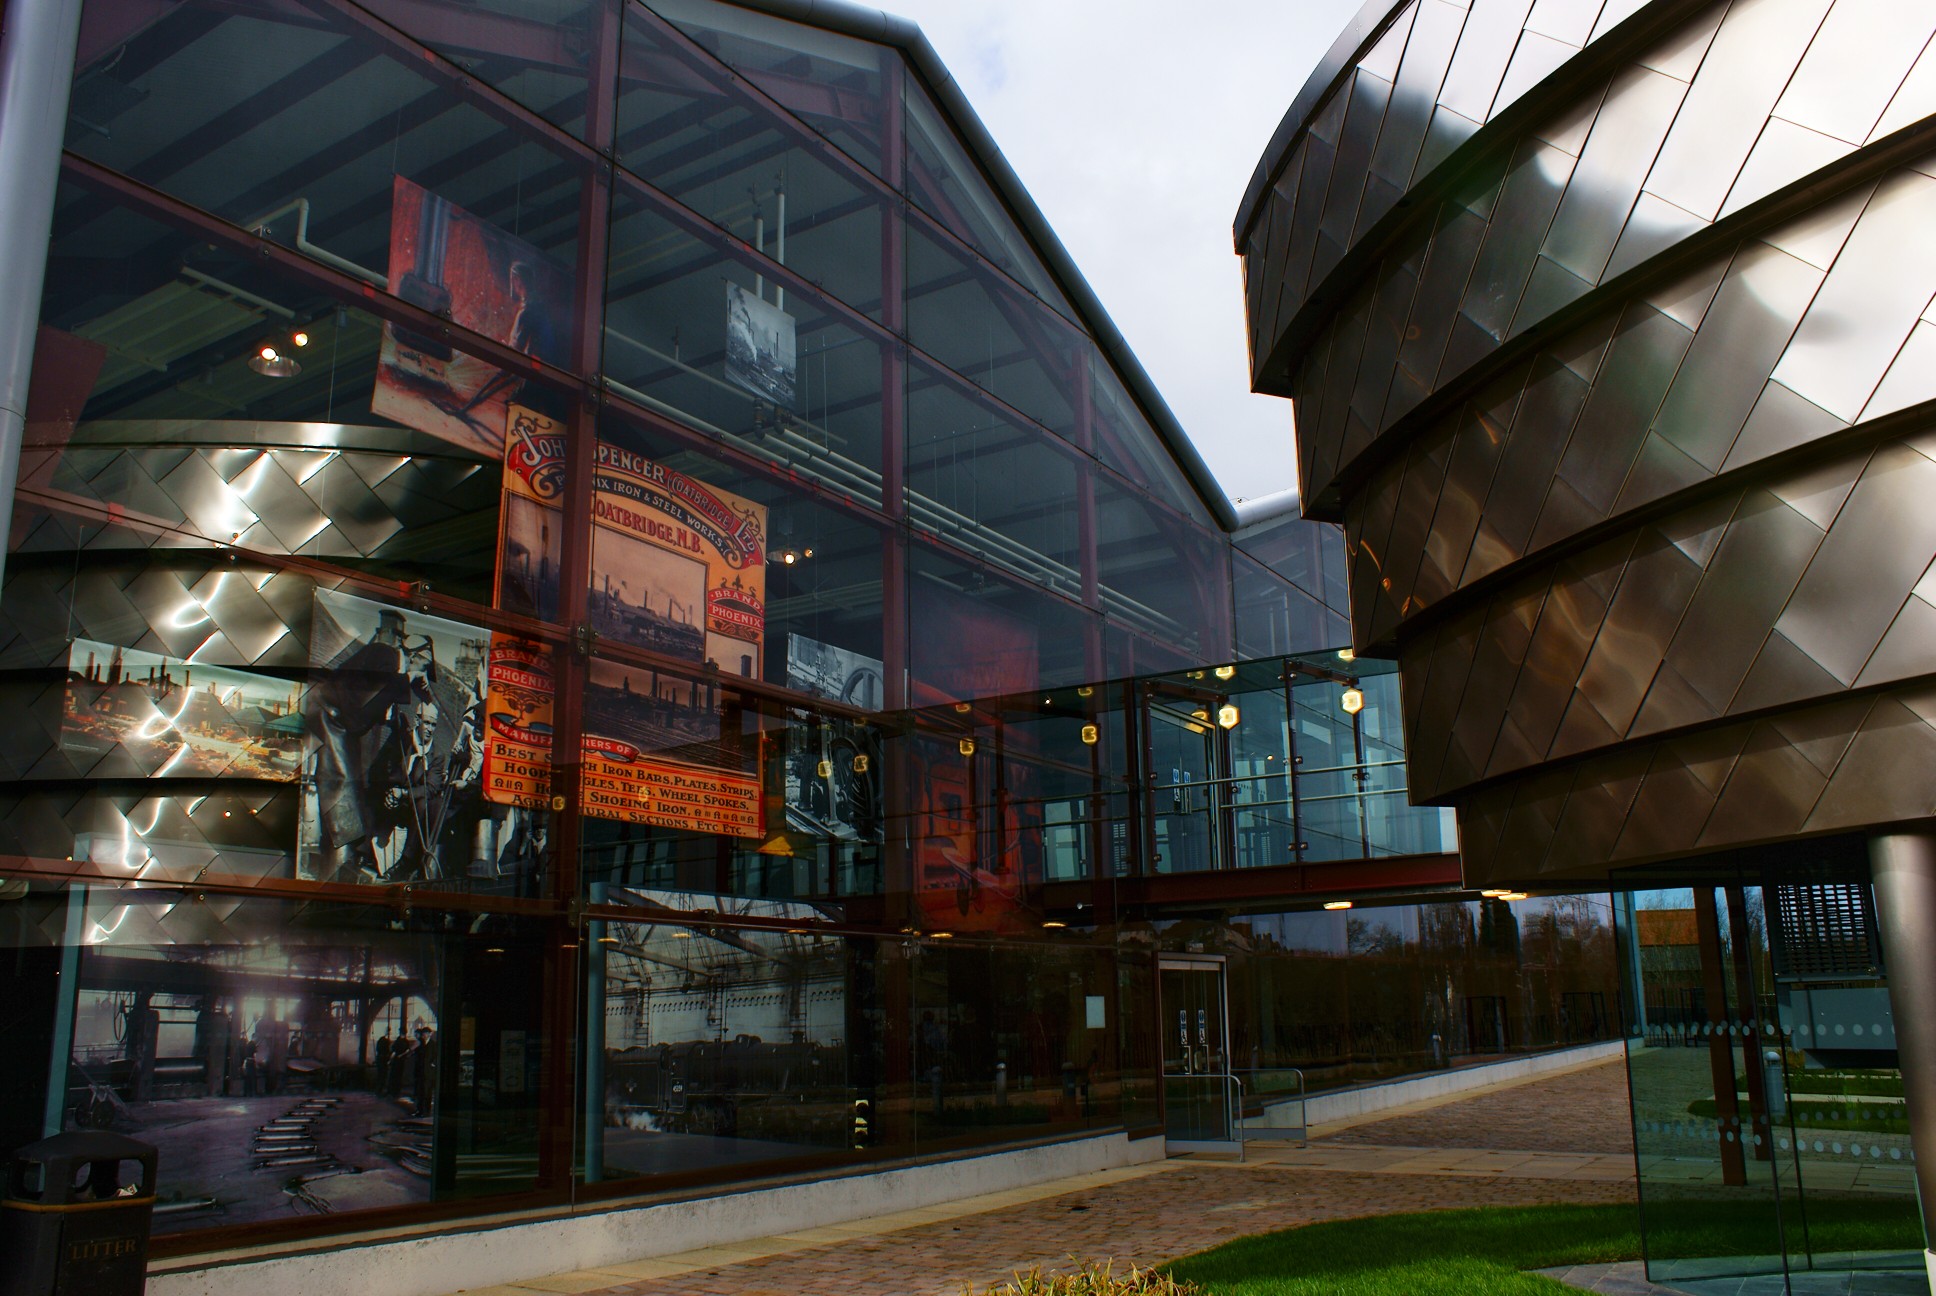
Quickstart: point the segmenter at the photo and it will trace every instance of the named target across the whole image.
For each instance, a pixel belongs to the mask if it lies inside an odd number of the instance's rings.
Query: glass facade
[[[1166,900],[1130,889],[1177,875],[1452,852],[1444,815],[1404,804],[1395,673],[1341,658],[1338,533],[1290,520],[1233,541],[902,50],[709,0],[563,0],[535,7],[327,0],[296,10],[208,1],[87,0],[57,204],[0,624],[0,683],[15,719],[0,750],[0,950],[13,972],[0,1147],[64,1128],[118,1128],[161,1146],[160,1251],[476,1211],[597,1204],[640,1193],[1108,1130],[1152,1133],[1162,1123],[1156,965]],[[1246,1023],[1232,1037],[1257,1069],[1320,1059],[1346,1079],[1432,1056],[1409,1025],[1401,1048],[1285,1045]]]
[[[1891,1269],[1918,1283],[1924,1270],[1922,1230],[1904,1086],[1873,892],[1860,838],[1832,839],[1635,872],[1616,912],[1625,996],[1632,1023],[1628,1060],[1649,1276],[1663,1282],[1771,1275],[1858,1284],[1846,1290],[1867,1290]]]

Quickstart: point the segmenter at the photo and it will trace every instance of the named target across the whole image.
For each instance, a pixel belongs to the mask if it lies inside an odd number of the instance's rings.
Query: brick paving
[[[1209,1247],[1234,1237],[1328,1219],[1465,1206],[1632,1201],[1631,1160],[1621,1164],[1613,1154],[1628,1151],[1624,1072],[1616,1062],[1438,1104],[1429,1114],[1411,1110],[1315,1140],[1308,1150],[1253,1148],[1245,1164],[1197,1159],[1173,1160],[896,1216],[485,1289],[472,1296],[528,1296],[535,1291],[607,1293],[611,1296],[959,1296],[966,1286],[996,1283],[1033,1263],[1060,1268],[1073,1259],[1147,1265]]]
[[[1412,1111],[1353,1126],[1326,1139],[1335,1143],[1433,1147],[1481,1148],[1632,1155],[1633,1147],[1625,1066],[1616,1060],[1520,1085],[1498,1089],[1423,1111]]]

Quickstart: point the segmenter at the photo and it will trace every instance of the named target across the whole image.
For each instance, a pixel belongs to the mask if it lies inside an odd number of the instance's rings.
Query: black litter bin
[[[156,1175],[157,1151],[147,1144],[108,1132],[63,1133],[18,1150],[8,1164],[0,1188],[0,1296],[138,1296],[143,1291]]]

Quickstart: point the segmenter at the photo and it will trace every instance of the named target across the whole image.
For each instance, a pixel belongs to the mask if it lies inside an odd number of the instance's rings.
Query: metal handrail
[[[1275,1072],[1289,1072],[1297,1078],[1296,1100],[1299,1104],[1300,1116],[1297,1128],[1300,1136],[1297,1146],[1308,1146],[1309,1125],[1308,1120],[1308,1090],[1306,1078],[1300,1067],[1257,1067],[1253,1071],[1267,1070]]]

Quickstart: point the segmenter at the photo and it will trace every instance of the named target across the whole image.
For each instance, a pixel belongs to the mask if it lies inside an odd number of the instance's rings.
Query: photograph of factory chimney
[[[300,764],[304,727],[298,683],[77,638],[70,649],[60,742],[61,751],[88,777],[187,778],[229,777],[293,782]]]

